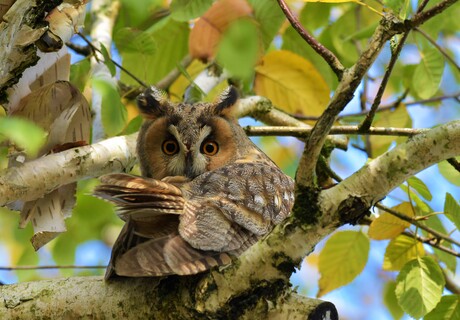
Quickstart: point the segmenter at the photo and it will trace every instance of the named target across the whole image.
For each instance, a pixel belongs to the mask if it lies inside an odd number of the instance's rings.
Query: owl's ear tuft
[[[152,86],[147,89],[137,97],[137,104],[139,109],[144,116],[148,118],[154,118],[159,117],[165,115],[168,105],[168,100],[165,92],[157,88]]]
[[[231,113],[231,107],[235,105],[239,97],[238,93],[235,87],[231,86],[228,87],[228,88],[221,93],[215,105],[215,113],[225,115]]]

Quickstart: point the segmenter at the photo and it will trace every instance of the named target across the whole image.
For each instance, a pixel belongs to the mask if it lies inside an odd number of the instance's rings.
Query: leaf
[[[352,281],[355,277],[361,273],[365,266],[368,258],[370,243],[366,235],[361,232],[349,231],[342,231],[334,234],[329,238],[319,256],[319,269],[321,276],[319,283],[319,288],[318,296],[321,296],[331,291]]]
[[[92,78],[92,84],[93,88],[101,95],[102,99],[102,123],[104,127],[104,130],[108,136],[113,136],[121,132],[126,125],[127,113],[125,106],[121,103],[121,99],[117,89],[113,85],[112,83],[104,79],[100,78]]]
[[[425,252],[422,244],[414,238],[403,235],[401,235],[396,238],[390,241],[388,245],[384,256],[383,269],[389,271],[395,271],[399,270],[408,262],[412,260],[417,257],[425,255]]]
[[[384,212],[372,222],[369,228],[368,233],[369,237],[376,240],[390,239],[394,238],[403,232],[407,228],[410,226],[410,223],[400,219],[390,213]],[[393,209],[402,213],[410,217],[414,216],[413,210],[411,204],[407,202],[404,202],[392,208]]]
[[[411,188],[415,189],[422,197],[429,201],[433,200],[432,199],[432,195],[430,191],[424,182],[415,176],[413,176],[408,179],[407,180]]]
[[[444,58],[440,52],[435,48],[431,46],[426,46],[420,50],[421,59],[414,72],[412,79],[412,92],[422,99],[428,99],[434,96],[440,85],[444,69]]]
[[[150,31],[139,31],[129,27],[117,30],[115,34],[114,39],[117,44],[117,49],[122,53],[134,53],[147,56],[155,54],[157,47],[157,42],[155,41],[153,33]]]
[[[455,320],[460,319],[460,295],[447,295],[442,297],[441,300],[434,309],[425,316],[424,320]]]
[[[260,26],[262,37],[262,41],[264,45],[265,49],[267,49],[280,28],[282,23],[285,19],[285,16],[279,6],[275,1],[257,0],[248,0],[248,2],[254,10],[253,16]]]
[[[445,264],[448,269],[455,273],[457,262],[456,257],[450,254],[436,248],[433,248],[435,254],[438,259]],[[427,226],[442,234],[447,234],[446,229],[441,221],[440,217],[434,215],[425,220],[420,221]],[[452,249],[452,244],[446,241],[443,241],[442,245],[447,248]],[[422,233],[426,236],[431,237],[432,235],[422,229]]]
[[[109,70],[112,77],[115,76],[116,72],[116,68],[114,63],[113,62],[107,49],[101,42],[100,44],[101,48],[101,52],[104,58],[104,63],[107,67]]]
[[[395,110],[388,110],[380,112],[374,120],[373,125],[377,127],[391,127],[408,128],[412,126],[412,121],[408,112],[404,105],[400,104]],[[396,137],[372,136],[369,139],[371,144],[372,158],[382,154],[387,151],[394,142],[398,143],[407,139],[403,137],[394,138]]]
[[[231,75],[238,78],[245,79],[249,78],[253,73],[254,67],[257,61],[261,47],[259,43],[259,33],[257,27],[254,22],[248,19],[240,19],[231,24],[226,31],[219,45],[217,56],[217,60],[224,68],[228,70]]]
[[[460,173],[450,164],[446,161],[441,161],[443,162],[438,163],[438,167],[439,171],[444,178],[452,184],[458,186],[460,186]],[[460,161],[460,157],[456,157],[457,161]]]
[[[173,0],[170,5],[171,15],[173,19],[180,21],[187,21],[196,18],[200,16],[213,4],[213,0]]]
[[[84,59],[71,65],[70,68],[70,82],[82,93],[90,76],[91,72],[90,71],[91,67],[90,64],[90,60],[87,58]]]
[[[288,51],[282,50],[269,52],[263,59],[261,63],[256,67],[255,92],[270,99],[273,103],[285,111],[291,113],[314,115],[319,115],[324,111],[329,100],[329,88],[322,76],[311,63],[300,56]]]
[[[395,292],[400,305],[404,311],[414,318],[418,318],[422,317],[432,310],[437,305],[441,298],[443,289],[445,284],[445,280],[442,271],[437,263],[429,256],[415,259],[405,265],[397,277],[396,282],[396,288]]]
[[[400,319],[404,314],[404,312],[399,305],[395,294],[396,283],[393,281],[389,281],[385,283],[383,290],[383,300],[385,305],[390,312],[394,320],[395,319]]]
[[[214,3],[212,6],[201,18],[197,20],[190,34],[189,43],[189,52],[192,57],[205,61],[214,57],[222,35],[227,29],[231,22],[243,17],[247,17],[252,13],[252,9],[245,0],[222,0]]]
[[[458,230],[460,230],[460,206],[458,202],[454,199],[450,193],[446,193],[445,201],[444,206],[444,211],[447,217],[453,222],[457,229]]]
[[[415,207],[417,215],[425,215],[430,213],[433,212],[433,211],[427,202],[422,200],[418,195],[417,193],[412,190],[412,189],[407,187],[407,186],[403,184],[398,187],[401,189],[407,194],[409,199],[415,203]]]
[[[26,153],[27,153],[33,157],[35,157],[40,149],[46,141],[46,134],[44,130],[36,125],[32,122],[28,120],[16,117],[2,117],[0,120],[0,142],[6,138],[10,140],[19,147],[25,149]]]
[[[187,23],[173,20],[170,16],[161,20],[145,31],[145,34],[137,41],[148,44],[141,51],[128,49],[120,52],[124,67],[143,81],[150,84],[154,84],[162,79],[185,57],[188,52],[188,47],[189,27]],[[128,84],[138,85],[138,83],[123,72],[121,74],[121,81]],[[117,47],[120,45],[117,41]]]
[[[331,3],[342,3],[353,2],[360,5],[365,7],[377,14],[381,16],[383,16],[383,14],[379,12],[379,11],[368,5],[358,0],[303,0],[306,2],[312,2]]]

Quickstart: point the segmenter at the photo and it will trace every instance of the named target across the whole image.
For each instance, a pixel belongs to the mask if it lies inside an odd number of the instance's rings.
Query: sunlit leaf
[[[214,0],[173,0],[170,5],[171,15],[175,20],[182,21],[187,21],[198,17],[204,13],[212,4]]]
[[[12,117],[2,117],[0,120],[0,141],[7,139],[11,140],[15,144],[20,148],[24,149],[30,156],[35,156],[46,141],[46,134],[43,129],[39,127],[32,122],[28,120],[22,118]]]
[[[353,2],[357,4],[361,5],[365,7],[379,15],[383,15],[379,11],[372,7],[358,0],[303,0],[306,2],[312,2],[331,3],[340,3]]]
[[[260,31],[261,29],[263,43],[265,48],[268,48],[273,39],[278,31],[281,25],[285,18],[285,16],[279,6],[275,1],[257,0],[248,0],[248,2],[254,10],[253,16],[260,26]]]
[[[394,320],[395,319],[400,319],[404,314],[404,312],[399,305],[395,294],[396,283],[394,281],[390,281],[385,284],[385,285],[383,289],[383,300],[385,305],[391,314]]]
[[[408,262],[418,257],[425,255],[425,252],[422,244],[414,238],[403,235],[401,235],[396,238],[390,241],[387,247],[385,252],[383,265],[383,269],[389,271],[395,271],[399,270]]]
[[[108,136],[113,136],[121,132],[126,125],[127,113],[125,106],[121,103],[121,99],[117,89],[113,85],[112,83],[101,78],[93,78],[92,81],[93,88],[101,95],[102,99],[102,123],[105,131]]]
[[[450,193],[446,193],[445,201],[444,206],[444,211],[446,215],[455,225],[458,230],[460,230],[460,206],[457,200],[454,199]]]
[[[91,67],[89,57],[71,65],[70,68],[70,82],[82,93],[90,76],[90,69]]]
[[[253,74],[254,66],[256,63],[260,52],[259,35],[258,29],[254,22],[248,19],[241,19],[232,23],[226,31],[219,45],[217,56],[217,61],[232,75],[238,78],[248,78]]]
[[[321,75],[311,63],[303,58],[289,51],[281,50],[279,51],[272,51],[265,56],[259,66],[256,67],[255,92],[270,99],[275,105],[287,112],[310,115],[320,115],[324,110],[329,100],[329,90],[328,86]]]
[[[104,64],[106,65],[110,72],[112,77],[115,76],[116,72],[116,67],[112,60],[108,51],[106,47],[101,43],[101,52],[104,58]]]
[[[415,207],[417,215],[425,215],[432,212],[432,210],[428,203],[420,198],[416,192],[415,193],[413,189],[409,188],[404,184],[403,184],[398,187],[401,189],[408,195],[408,199],[410,199],[415,204],[414,208]]]
[[[444,178],[452,184],[458,186],[460,186],[460,173],[450,164],[446,161],[441,161],[443,162],[438,163],[438,167],[439,171]],[[460,157],[456,157],[457,161],[460,161]]]
[[[430,191],[424,182],[415,176],[411,176],[407,181],[409,183],[410,187],[414,189],[424,198],[429,201],[433,200],[432,199],[432,195]]]
[[[437,48],[430,46],[426,46],[420,50],[421,59],[415,70],[412,80],[412,90],[419,98],[426,99],[433,97],[437,91],[440,85],[444,69],[444,58]]]
[[[412,126],[412,121],[408,112],[405,106],[401,104],[394,110],[388,110],[379,112],[373,123],[374,126],[379,127],[391,127],[408,128]],[[400,137],[397,138],[389,136],[371,136],[369,139],[371,144],[372,156],[375,157],[387,151],[391,145],[395,142],[399,143],[400,142],[406,140],[406,138]]]
[[[318,296],[321,296],[331,291],[352,281],[355,277],[361,273],[365,266],[368,258],[370,243],[366,235],[361,232],[349,231],[342,231],[334,234],[329,238],[319,256],[319,271],[321,275],[319,282],[319,288]]]
[[[395,291],[397,298],[402,309],[414,318],[418,318],[422,317],[432,310],[437,305],[441,298],[445,280],[442,271],[437,263],[429,256],[415,259],[406,264],[402,269],[397,278],[396,290]]]
[[[377,240],[390,239],[394,238],[403,232],[407,228],[410,226],[410,223],[400,219],[390,213],[384,212],[372,222],[369,228],[368,234],[370,238]],[[414,215],[413,210],[411,204],[407,202],[404,202],[392,208],[393,209],[404,214],[409,217],[413,217]]]
[[[155,24],[144,32],[145,35],[139,41],[141,45],[146,40],[148,45],[142,49],[132,51],[126,50],[121,52],[123,67],[148,84],[154,84],[162,79],[185,57],[188,52],[188,45],[189,27],[187,23],[174,20],[167,16]],[[121,81],[128,84],[139,85],[134,79],[122,72],[121,75]],[[117,42],[117,47],[119,46],[119,42]]]
[[[455,320],[460,319],[460,295],[459,294],[455,295],[447,295],[442,297],[441,300],[432,311],[425,316],[424,320]]]

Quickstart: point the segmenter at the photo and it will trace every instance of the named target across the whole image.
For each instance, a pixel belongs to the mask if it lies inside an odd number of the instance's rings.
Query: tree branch
[[[300,21],[296,18],[287,5],[284,0],[278,0],[279,5],[282,10],[292,26],[305,41],[326,61],[336,75],[339,80],[342,78],[343,73],[345,69],[339,60],[330,50],[325,47],[316,39],[301,25]]]
[[[387,127],[370,127],[367,131],[362,131],[359,126],[333,126],[329,132],[330,135],[356,134],[369,135],[398,136],[412,136],[430,130],[430,129],[395,128]],[[248,126],[244,128],[247,135],[252,136],[290,136],[302,138],[308,137],[312,130],[311,128],[305,127],[274,126],[273,126]]]

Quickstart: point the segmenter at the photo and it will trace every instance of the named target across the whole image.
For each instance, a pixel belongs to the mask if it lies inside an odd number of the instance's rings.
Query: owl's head
[[[203,102],[191,104],[170,102],[162,91],[152,86],[138,97],[138,106],[145,119],[144,123],[139,132],[137,151],[143,176],[159,179],[169,176],[184,176],[191,179],[205,172],[210,171],[234,161],[240,157],[251,143],[233,115],[234,107],[239,96],[233,86],[226,89],[213,104]]]

